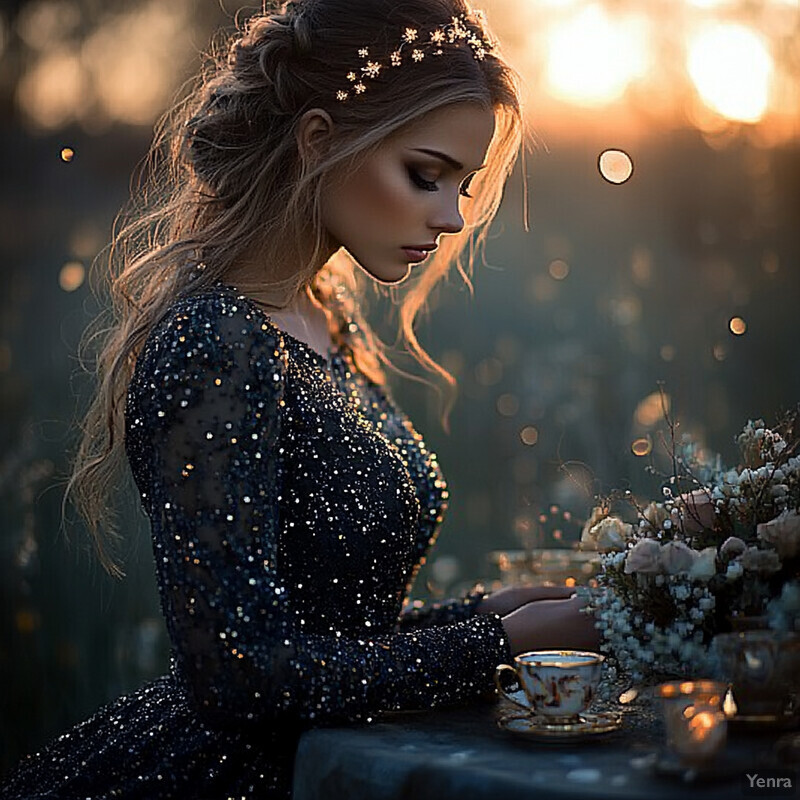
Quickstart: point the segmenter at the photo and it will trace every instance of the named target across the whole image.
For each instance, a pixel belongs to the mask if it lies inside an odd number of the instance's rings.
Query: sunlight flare
[[[592,4],[577,13],[565,22],[554,27],[549,37],[547,52],[546,79],[553,95],[565,101],[585,106],[603,105],[621,97],[631,82],[645,72],[647,61],[648,37],[644,19],[640,17],[610,18],[599,5]]]
[[[764,115],[768,106],[773,69],[772,57],[762,37],[748,27],[731,22],[712,26],[695,35],[689,43],[687,70],[704,104],[725,118],[743,122],[758,122]]]

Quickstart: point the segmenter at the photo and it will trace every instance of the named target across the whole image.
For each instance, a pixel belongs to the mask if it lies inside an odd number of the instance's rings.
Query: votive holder
[[[727,739],[727,720],[723,706],[728,687],[726,683],[710,680],[674,681],[661,684],[657,689],[657,696],[661,698],[667,738],[667,747],[680,761],[688,766],[700,766],[714,759],[723,748]]]

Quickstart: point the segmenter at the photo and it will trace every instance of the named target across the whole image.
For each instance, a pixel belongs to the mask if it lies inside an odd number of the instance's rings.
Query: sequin
[[[254,303],[229,286],[220,284],[176,302],[150,335],[138,359],[127,397],[125,445],[143,507],[150,519],[159,593],[171,643],[170,672],[109,704],[16,766],[0,789],[1,798],[48,796],[93,798],[290,798],[294,753],[301,732],[316,725],[376,721],[384,711],[434,708],[492,695],[494,666],[511,658],[500,617],[475,613],[483,592],[479,584],[464,597],[435,604],[407,603],[412,582],[436,536],[447,505],[447,489],[438,462],[388,391],[358,371],[346,342],[326,357],[279,328]]]

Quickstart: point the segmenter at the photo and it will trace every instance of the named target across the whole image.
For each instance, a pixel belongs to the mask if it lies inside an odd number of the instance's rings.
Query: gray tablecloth
[[[741,794],[745,771],[792,765],[777,758],[775,744],[780,733],[730,730],[727,747],[713,768],[701,773],[687,772],[665,756],[663,728],[649,706],[626,708],[622,730],[579,743],[545,743],[518,738],[498,727],[497,717],[514,711],[504,698],[496,702],[455,709],[394,715],[375,725],[315,729],[304,734],[299,744],[295,769],[295,800],[482,800],[494,800],[505,797],[545,797],[549,800],[587,798],[641,798],[645,800],[672,800],[678,796],[725,800]]]

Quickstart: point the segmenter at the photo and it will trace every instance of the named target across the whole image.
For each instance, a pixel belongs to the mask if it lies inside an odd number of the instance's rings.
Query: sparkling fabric
[[[0,788],[0,797],[289,798],[297,738],[309,726],[372,722],[388,711],[432,708],[492,695],[494,666],[511,658],[500,617],[475,613],[483,593],[478,585],[465,597],[431,605],[407,604],[413,578],[437,534],[447,503],[447,490],[437,459],[388,393],[357,370],[346,342],[325,357],[275,325],[254,302],[221,284],[176,302],[148,338],[137,362],[126,405],[126,449],[144,508],[150,519],[160,597],[172,647],[169,673],[116,700],[18,765]]]

